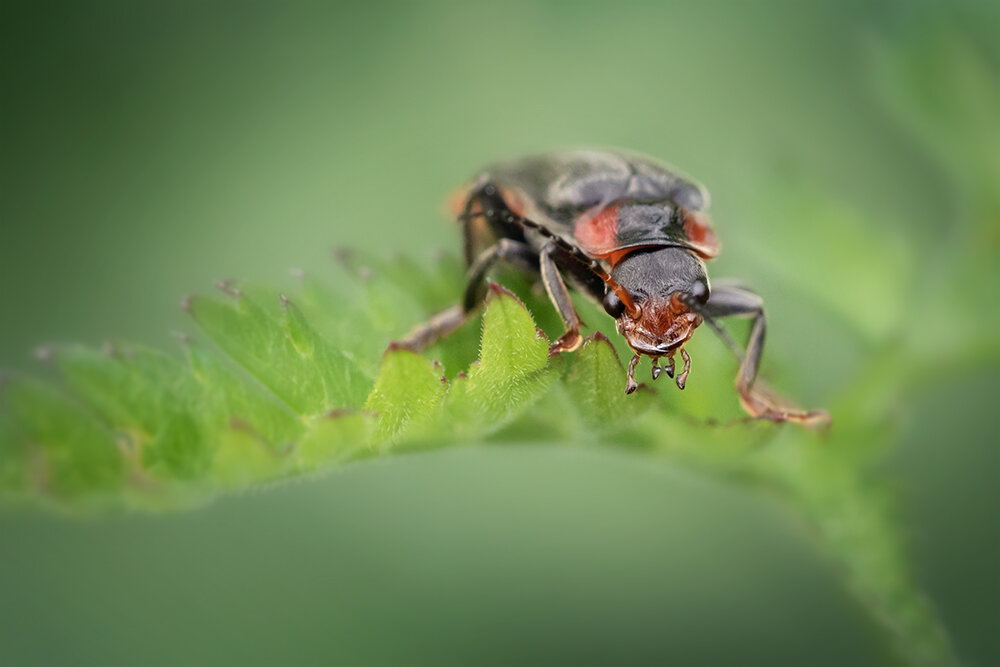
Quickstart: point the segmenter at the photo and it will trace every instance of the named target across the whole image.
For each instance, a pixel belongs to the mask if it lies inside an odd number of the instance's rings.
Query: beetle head
[[[632,306],[627,308],[613,291],[609,291],[604,301],[604,308],[615,317],[617,330],[636,353],[629,369],[629,393],[637,387],[632,373],[641,354],[654,358],[654,379],[658,375],[657,360],[661,357],[668,357],[672,368],[674,354],[680,350],[687,369],[689,358],[681,349],[704,319],[697,311],[699,306],[707,302],[710,292],[703,262],[684,248],[668,247],[636,252],[623,259],[611,272],[620,287],[627,290]],[[677,377],[679,387],[683,388],[687,370]]]
[[[690,339],[695,329],[702,321],[701,315],[691,311],[686,298],[681,292],[675,292],[668,297],[653,296],[636,303],[637,311],[636,316],[625,314],[616,320],[616,325],[620,334],[624,336],[630,347],[638,353],[655,357],[670,355]]]

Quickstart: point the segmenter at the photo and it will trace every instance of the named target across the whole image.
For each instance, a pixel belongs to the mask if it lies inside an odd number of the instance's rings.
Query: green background
[[[340,4],[102,3],[6,6],[0,12],[2,91],[0,114],[0,367],[33,369],[32,348],[49,341],[125,338],[172,347],[171,331],[191,328],[177,305],[182,296],[234,275],[283,285],[289,268],[321,266],[333,245],[426,255],[459,242],[441,207],[445,196],[487,162],[525,152],[579,145],[627,147],[670,160],[708,185],[724,250],[712,274],[739,276],[760,290],[770,307],[769,359],[787,389],[808,405],[822,405],[846,391],[858,343],[835,335],[843,314],[816,297],[821,290],[843,309],[857,304],[871,332],[884,331],[901,305],[883,297],[888,282],[951,280],[932,263],[953,219],[997,214],[975,183],[997,184],[976,159],[996,137],[975,137],[961,148],[916,131],[880,68],[887,52],[925,58],[930,117],[950,119],[934,83],[964,70],[936,71],[932,45],[960,43],[996,84],[998,10],[973,4],[945,9],[929,3],[408,3]],[[680,468],[618,453],[511,446],[436,453],[354,465],[336,473],[220,501],[190,513],[71,520],[10,510],[0,516],[0,664],[621,664],[884,664],[888,658],[877,631],[793,514],[771,499]],[[918,576],[970,664],[1000,663],[996,511],[998,355],[985,343],[980,359],[941,371],[941,380],[908,395],[899,412],[901,438],[877,472],[896,481],[901,521]],[[857,259],[856,273],[837,284],[824,269]],[[997,338],[970,319],[950,322],[962,334]],[[996,217],[979,248],[996,259]],[[803,215],[817,198],[835,212],[815,220]],[[936,303],[927,300],[928,337],[936,335]],[[891,270],[868,270],[873,256]]]

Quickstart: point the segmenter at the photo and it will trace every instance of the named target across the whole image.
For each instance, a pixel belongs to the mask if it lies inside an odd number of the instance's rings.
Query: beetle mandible
[[[825,411],[800,411],[756,381],[765,339],[765,318],[762,301],[754,292],[733,283],[710,284],[704,263],[717,255],[721,247],[705,212],[710,200],[705,188],[671,167],[649,157],[622,151],[581,150],[542,154],[496,164],[484,170],[462,194],[455,214],[462,226],[467,279],[462,301],[414,330],[395,346],[418,351],[459,327],[484,300],[487,273],[500,260],[538,275],[565,326],[565,333],[550,346],[550,354],[572,351],[582,345],[581,324],[564,279],[603,306],[634,353],[628,367],[626,394],[636,391],[635,369],[642,355],[652,357],[652,380],[664,371],[683,390],[692,361],[684,346],[699,325],[706,322],[738,355],[740,363],[735,385],[744,409],[754,418],[815,424],[829,421]],[[715,320],[731,316],[753,318],[746,349],[741,349]],[[684,364],[675,376],[675,353]]]

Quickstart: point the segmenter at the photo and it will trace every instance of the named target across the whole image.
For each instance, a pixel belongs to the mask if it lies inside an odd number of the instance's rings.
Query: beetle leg
[[[637,352],[630,361],[627,372],[627,383],[625,393],[628,395],[634,393],[638,388],[638,384],[634,378],[635,369],[641,357]]]
[[[689,353],[684,348],[680,348],[680,354],[684,363],[682,371],[676,377],[675,381],[678,388],[682,390],[686,387],[686,380],[690,372],[691,360]],[[671,362],[673,362],[673,358],[671,358]]]
[[[458,304],[434,315],[426,322],[416,327],[401,340],[390,343],[390,349],[405,349],[418,352],[431,345],[434,341],[455,331],[466,321],[468,313]]]
[[[463,294],[462,305],[465,312],[469,313],[476,309],[483,299],[486,275],[497,261],[503,260],[521,269],[534,273],[539,270],[537,253],[529,246],[521,242],[503,238],[494,245],[480,253],[468,270],[466,277],[466,286]]]
[[[475,258],[476,236],[483,233],[480,229],[483,225],[481,221],[484,216],[481,206],[477,199],[473,197],[469,197],[467,201],[463,213],[458,217],[462,225],[463,249],[463,253],[466,267],[471,266]]]
[[[549,240],[543,245],[539,255],[539,260],[543,283],[565,326],[565,333],[550,348],[550,354],[558,352],[575,350],[583,343],[579,332],[582,323],[574,307],[563,278],[567,278],[583,293],[598,301],[604,296],[605,283],[598,271],[600,267],[596,260],[590,259],[558,237],[548,236]],[[532,225],[531,221],[521,220],[527,225]]]
[[[461,303],[455,305],[435,315],[425,323],[415,328],[401,340],[391,344],[395,347],[415,351],[423,350],[439,338],[448,335],[460,327],[483,300],[485,279],[488,272],[498,260],[504,260],[530,271],[538,271],[537,258],[534,251],[526,244],[502,238],[500,241],[481,253],[472,264],[467,273],[467,282]]]
[[[810,424],[825,424],[829,422],[829,415],[823,410],[804,411],[798,408],[756,380],[761,360],[766,334],[766,322],[762,299],[750,290],[732,285],[719,285],[712,290],[709,300],[699,311],[710,325],[729,347],[740,357],[741,361],[735,385],[739,393],[742,406],[753,417],[777,422],[794,421]],[[753,317],[753,322],[745,350],[741,350],[728,334],[712,318],[730,317]]]
[[[546,291],[557,311],[565,327],[565,333],[550,346],[549,353],[554,354],[559,352],[576,350],[582,343],[582,338],[580,334],[581,320],[572,302],[569,292],[553,258],[556,248],[554,244],[548,243],[542,249],[539,256],[541,278]]]

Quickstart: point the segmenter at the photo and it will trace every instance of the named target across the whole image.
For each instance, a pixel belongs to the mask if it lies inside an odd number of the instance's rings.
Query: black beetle
[[[761,299],[748,289],[730,283],[710,286],[704,262],[716,256],[720,246],[705,212],[710,199],[705,188],[655,159],[622,151],[585,151],[552,152],[489,166],[456,200],[455,213],[463,227],[467,282],[461,303],[435,316],[395,346],[418,351],[461,325],[484,299],[486,274],[499,259],[539,275],[565,326],[565,333],[550,346],[550,353],[576,350],[581,344],[580,321],[562,276],[603,306],[635,354],[629,364],[626,394],[637,390],[634,372],[641,354],[652,357],[654,381],[660,374],[659,359],[666,358],[665,373],[674,378],[674,355],[679,352],[684,366],[676,376],[676,385],[683,390],[690,368],[690,357],[683,347],[700,324],[706,321],[741,358],[736,384],[744,409],[755,418],[820,423],[828,421],[825,411],[800,411],[756,382],[765,336],[765,318]],[[754,323],[744,352],[714,319],[728,316],[752,317]]]

